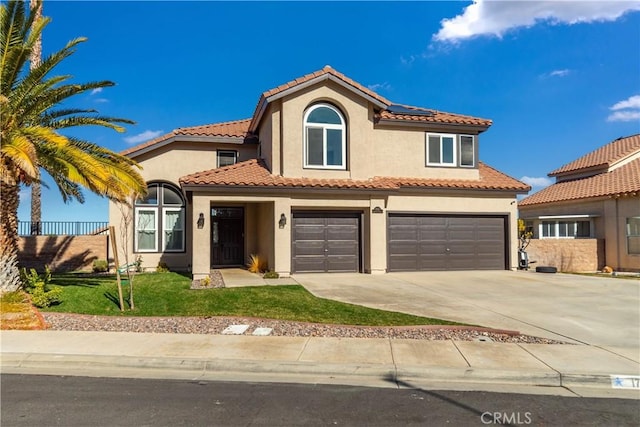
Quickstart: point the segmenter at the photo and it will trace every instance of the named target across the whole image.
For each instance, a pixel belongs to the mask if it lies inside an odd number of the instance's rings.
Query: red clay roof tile
[[[610,172],[607,172],[585,178],[556,183],[520,201],[519,206],[525,206],[598,197],[607,197],[636,196],[640,195],[640,158],[639,158],[615,169]]]
[[[121,152],[120,154],[127,155],[132,154],[144,149],[161,143],[171,138],[178,136],[193,136],[216,137],[233,137],[242,138],[248,136],[248,127],[251,119],[239,120],[219,123],[188,127],[179,128],[159,137],[130,148]]]
[[[601,167],[609,167],[619,161],[640,150],[640,134],[636,134],[628,137],[619,138],[549,173],[548,176],[555,176],[590,168]]]
[[[394,113],[384,110],[377,114],[377,119],[403,121],[422,122],[462,124],[480,126],[491,126],[492,120],[457,114],[412,106],[402,105],[400,106],[410,110],[414,110],[420,112],[427,112],[433,114],[431,115],[418,114],[414,115],[406,113]]]
[[[230,186],[305,188],[352,189],[393,190],[401,188],[445,188],[495,190],[523,192],[529,191],[530,187],[480,162],[480,180],[473,180],[379,177],[365,180],[343,179],[289,178],[271,174],[262,160],[253,159],[229,166],[188,175],[180,178],[181,185]]]

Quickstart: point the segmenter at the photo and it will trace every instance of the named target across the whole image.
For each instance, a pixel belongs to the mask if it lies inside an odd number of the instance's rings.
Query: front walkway
[[[288,285],[297,284],[296,280],[290,278],[264,279],[261,275],[249,272],[248,270],[241,268],[224,268],[222,269],[218,269],[222,275],[226,287],[229,288],[238,287],[255,286],[278,285]]]

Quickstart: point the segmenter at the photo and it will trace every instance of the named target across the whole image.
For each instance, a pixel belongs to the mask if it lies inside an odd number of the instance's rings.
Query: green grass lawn
[[[63,287],[62,303],[45,309],[45,311],[103,315],[164,316],[244,316],[320,323],[381,326],[416,325],[454,325],[458,323],[374,309],[317,298],[298,285],[190,290],[190,278],[174,273],[148,273],[136,275],[134,281],[134,296],[135,310],[127,310],[123,313],[119,311],[117,286],[114,276],[99,277],[75,274],[54,275],[51,285]],[[128,286],[124,286],[125,301],[128,295]]]

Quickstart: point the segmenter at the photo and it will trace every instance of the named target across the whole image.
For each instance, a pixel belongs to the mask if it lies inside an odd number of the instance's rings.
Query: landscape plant
[[[57,66],[74,53],[76,48],[85,38],[74,39],[61,49],[44,58],[40,64],[29,69],[29,59],[43,30],[50,23],[50,18],[41,17],[23,1],[11,0],[0,4],[0,191],[2,198],[0,208],[0,293],[15,290],[20,286],[20,275],[17,258],[18,248],[18,211],[20,187],[41,181],[41,170],[47,171],[59,190],[65,202],[71,200],[84,201],[82,188],[117,201],[125,202],[131,194],[144,194],[146,185],[139,173],[137,163],[129,158],[90,142],[60,133],[60,130],[82,126],[100,126],[123,132],[122,124],[132,124],[132,120],[99,115],[95,110],[69,107],[67,103],[73,97],[115,84],[109,81],[99,81],[87,83],[69,83],[70,75],[51,75]]]
[[[48,267],[45,267],[45,272],[41,275],[33,268],[28,271],[23,268],[23,281],[26,292],[30,294],[32,303],[37,307],[44,308],[56,303],[60,303],[63,289],[59,287],[50,287],[51,273]]]

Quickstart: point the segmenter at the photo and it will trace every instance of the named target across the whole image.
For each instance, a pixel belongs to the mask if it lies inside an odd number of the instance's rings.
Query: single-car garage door
[[[388,243],[388,271],[465,270],[501,270],[506,268],[506,216],[452,216],[405,214],[389,214],[387,235]]]
[[[312,212],[293,212],[292,239],[292,271],[297,273],[310,272],[358,272],[360,268],[360,214],[335,212],[330,213]]]

